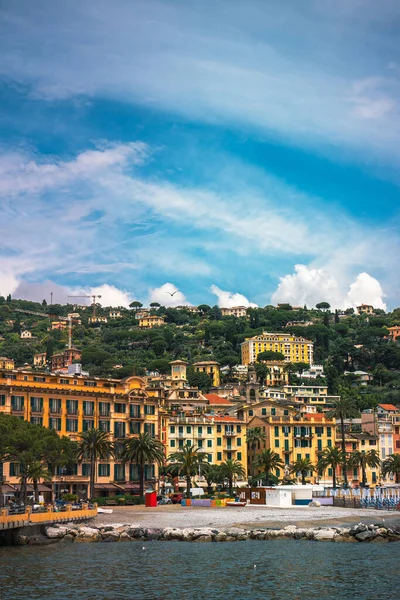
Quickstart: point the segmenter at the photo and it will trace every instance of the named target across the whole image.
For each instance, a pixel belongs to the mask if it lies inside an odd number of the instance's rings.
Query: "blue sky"
[[[365,302],[390,309],[399,304],[399,137],[400,61],[399,57],[400,5],[395,0],[334,0],[217,2],[133,0],[68,0],[3,0],[0,9],[0,293],[40,299],[53,291],[57,301],[64,301],[69,293],[100,291],[106,304],[126,304],[133,299],[171,303],[267,304],[282,301],[312,305],[323,299],[343,308]],[[165,291],[180,290],[172,299]]]

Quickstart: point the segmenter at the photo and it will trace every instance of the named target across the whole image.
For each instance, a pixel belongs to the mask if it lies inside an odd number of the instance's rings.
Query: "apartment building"
[[[60,436],[65,435],[76,441],[79,433],[94,427],[110,433],[110,440],[120,444],[127,438],[145,432],[166,442],[166,423],[160,404],[160,391],[148,388],[142,378],[134,376],[123,380],[88,378],[78,376],[18,371],[0,371],[0,413],[15,415],[32,423],[54,429]],[[113,459],[97,464],[96,494],[104,495],[108,493],[127,492],[137,488],[139,484],[139,476],[137,464],[124,465]],[[84,463],[75,465],[71,470],[59,469],[53,481],[56,493],[66,491],[86,496],[89,479],[89,465]],[[3,471],[6,481],[12,484],[19,484],[19,466],[12,463],[5,463]],[[146,468],[146,479],[154,485],[158,474],[157,465],[149,464]]]
[[[400,410],[395,406],[391,404],[379,404],[375,413],[373,410],[364,411],[361,416],[362,420],[362,427],[363,431],[370,433],[378,437],[379,441],[378,448],[380,459],[383,461],[390,455],[397,451],[395,444],[398,440],[396,431],[396,427],[400,427]]]
[[[139,318],[139,322],[138,324],[140,328],[146,329],[150,329],[154,327],[158,327],[163,325],[166,323],[165,322],[164,318],[156,315],[149,315],[149,314],[143,316]]]
[[[364,432],[353,432],[350,427],[345,434],[345,443],[346,453],[349,457],[353,452],[367,452],[371,450],[378,451],[379,442],[378,437],[372,434]],[[362,470],[358,467],[348,465],[347,478],[349,483],[353,486],[359,486],[362,482]],[[379,468],[373,468],[366,466],[366,474],[367,484],[376,484],[379,479]],[[336,474],[338,483],[344,482],[344,471],[342,467],[338,467]],[[341,450],[341,435],[340,426],[336,427],[336,446]]]
[[[13,370],[15,367],[15,361],[6,357],[0,357],[0,370]]]
[[[234,306],[236,307],[222,308],[221,309],[222,316],[233,316],[237,318],[242,318],[247,316],[247,308],[244,306]]]
[[[218,387],[220,383],[220,376],[219,363],[216,361],[200,361],[193,364],[193,368],[198,372],[203,372],[207,374],[210,378],[214,387]]]
[[[246,339],[241,345],[242,360],[242,364],[247,365],[257,362],[258,354],[265,351],[271,351],[283,353],[286,362],[296,363],[301,362],[313,364],[313,343],[305,338],[295,336],[288,333],[272,333],[264,332],[263,334]]]

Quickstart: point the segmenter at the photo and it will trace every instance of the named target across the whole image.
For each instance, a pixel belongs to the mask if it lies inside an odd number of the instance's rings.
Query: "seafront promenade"
[[[49,525],[57,523],[74,522],[82,521],[96,517],[97,513],[97,506],[83,504],[81,508],[76,510],[72,508],[72,505],[67,505],[63,511],[54,511],[51,507],[38,511],[34,511],[31,507],[27,507],[23,512],[18,511],[11,514],[6,508],[0,510],[0,532],[18,528],[41,525]]]

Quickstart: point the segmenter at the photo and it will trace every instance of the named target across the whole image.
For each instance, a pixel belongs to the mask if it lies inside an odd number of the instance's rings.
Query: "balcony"
[[[238,435],[232,430],[228,430],[223,433],[224,436],[228,437],[232,437]]]
[[[60,483],[64,482],[75,483],[73,482],[89,483],[90,480],[89,475],[57,475],[52,478],[53,483]]]

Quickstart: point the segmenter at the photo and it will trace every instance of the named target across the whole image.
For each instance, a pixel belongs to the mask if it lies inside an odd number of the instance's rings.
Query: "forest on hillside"
[[[323,365],[330,394],[337,394],[341,387],[355,385],[355,378],[343,373],[361,370],[372,373],[373,379],[363,393],[374,397],[375,401],[400,404],[400,342],[389,341],[387,327],[400,324],[400,307],[388,313],[379,310],[372,316],[354,314],[353,308],[343,311],[331,311],[327,303],[321,302],[318,308],[294,309],[288,305],[278,307],[250,308],[245,318],[224,317],[217,306],[199,305],[197,314],[186,309],[168,308],[153,303],[150,313],[163,316],[166,325],[149,330],[138,329],[136,314],[142,304],[134,301],[129,309],[119,308],[121,318],[109,318],[110,308],[97,306],[96,315],[108,317],[108,323],[89,324],[93,307],[77,308],[73,305],[50,305],[9,298],[0,297],[0,356],[14,359],[18,368],[26,364],[33,365],[34,353],[46,352],[48,357],[66,347],[68,331],[51,330],[51,321],[72,312],[80,312],[81,324],[73,325],[72,340],[74,346],[82,349],[82,366],[93,376],[120,378],[133,374],[143,375],[155,371],[164,374],[170,371],[169,360],[183,359],[191,363],[201,360],[217,360],[221,367],[227,366],[223,376],[223,383],[234,381],[233,366],[241,363],[240,345],[244,339],[261,333],[286,331],[314,342],[314,363]],[[210,384],[206,376],[196,374],[188,368],[189,382],[207,391]],[[32,332],[32,339],[26,340],[20,338],[20,332],[26,329]],[[17,309],[43,313],[43,317],[16,311]],[[259,371],[262,378],[262,366]]]

